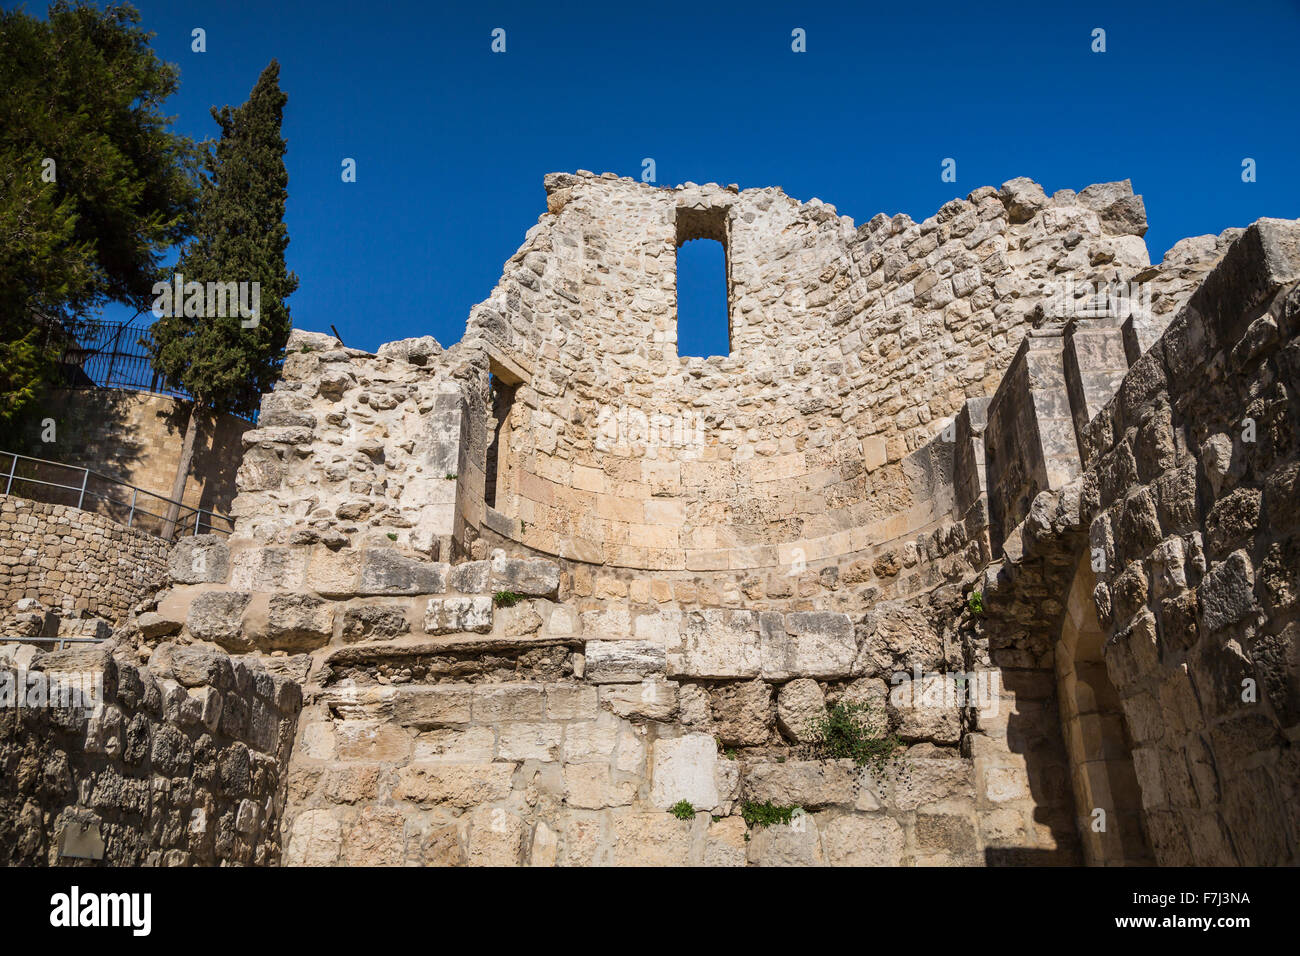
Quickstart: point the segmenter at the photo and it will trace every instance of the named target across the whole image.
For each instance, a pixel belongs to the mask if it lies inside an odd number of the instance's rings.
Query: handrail
[[[149,511],[138,502],[141,494],[157,500],[168,507],[175,505],[179,509],[173,536],[180,537],[190,534],[200,534],[206,522],[208,533],[230,534],[233,530],[233,522],[229,517],[206,509],[190,506],[94,470],[0,450],[0,454],[10,459],[8,472],[4,479],[5,494],[15,494],[15,482],[72,492],[77,495],[76,506],[80,510],[104,513],[98,509],[88,508],[87,498],[98,499],[104,503],[116,505],[128,513],[124,521],[110,514],[105,515],[127,526],[158,537],[164,536],[139,525],[151,523],[138,520],[143,516],[159,519],[162,528],[167,527],[165,514]],[[19,473],[19,461],[30,462],[39,467],[59,468],[78,474],[80,479],[77,484],[64,484]],[[128,501],[90,489],[89,483],[92,476],[103,483],[132,491]],[[218,527],[217,520],[225,523],[225,527]],[[68,504],[59,501],[45,503]]]

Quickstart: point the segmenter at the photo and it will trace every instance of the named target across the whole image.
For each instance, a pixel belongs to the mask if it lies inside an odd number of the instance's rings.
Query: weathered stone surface
[[[308,651],[324,646],[333,637],[335,607],[332,603],[309,595],[297,594],[274,594],[269,599],[267,616],[266,649],[296,652]]]
[[[933,674],[914,680],[901,681],[891,689],[889,700],[890,712],[897,722],[897,735],[906,742],[923,741],[954,745],[959,741],[961,729],[958,705],[964,698],[964,689],[958,686],[954,679],[945,675]]]
[[[509,794],[514,763],[463,764],[434,763],[430,764],[412,764],[397,771],[394,797],[422,805],[444,805],[460,809],[467,809],[482,803],[503,799]]]
[[[487,596],[473,597],[459,597],[431,598],[427,603],[424,618],[424,630],[431,635],[467,632],[486,633],[492,629],[493,611],[492,598]]]
[[[491,560],[491,587],[493,591],[505,591],[525,596],[540,597],[555,597],[559,584],[559,569],[556,563],[542,559],[510,559],[503,556]]]
[[[406,608],[398,605],[359,605],[346,608],[342,630],[342,640],[350,642],[372,639],[379,640],[396,637],[409,632],[410,626]]]
[[[905,850],[905,834],[900,824],[893,818],[881,815],[863,815],[845,814],[823,823],[819,827],[823,856],[827,864],[834,866],[898,866],[902,864]]]
[[[585,642],[586,667],[585,678],[594,683],[640,683],[644,680],[664,673],[666,665],[666,655],[662,645],[644,641],[596,641]]]
[[[827,679],[849,677],[854,671],[858,648],[853,625],[847,614],[827,612],[796,612],[782,616],[772,612],[764,612],[760,617],[762,676],[766,680],[783,680],[800,676]]]
[[[668,672],[670,676],[721,678],[757,678],[762,667],[757,614],[747,611],[703,610],[686,615],[682,623],[680,646],[676,649],[670,648],[667,657]]]
[[[241,618],[252,596],[245,592],[223,591],[211,591],[198,595],[191,604],[186,621],[187,630],[197,639],[211,642],[233,651],[247,651],[253,647],[253,641],[241,632]]]
[[[731,746],[750,746],[763,744],[769,739],[774,721],[773,696],[771,686],[760,680],[721,685],[712,692],[711,699],[715,733],[722,743]]]
[[[816,739],[818,722],[825,714],[826,703],[824,694],[816,681],[808,678],[799,678],[783,685],[778,695],[778,725],[782,733],[793,742],[807,743]]]
[[[746,766],[742,787],[745,798],[761,802],[770,800],[775,804],[783,806],[795,805],[810,809],[839,804],[852,806],[857,797],[859,771],[851,760],[808,760],[779,763],[751,763]]]
[[[650,802],[653,806],[666,810],[683,799],[699,810],[712,811],[720,801],[714,773],[718,759],[716,742],[713,738],[702,734],[689,734],[676,738],[659,739],[654,743],[652,756],[653,768]]]
[[[440,594],[447,590],[448,566],[407,557],[390,549],[367,549],[362,553],[360,578],[357,593],[363,596],[390,595]]]
[[[208,534],[184,537],[178,540],[167,557],[167,569],[173,580],[180,584],[225,583],[230,570],[228,546],[221,536]]]

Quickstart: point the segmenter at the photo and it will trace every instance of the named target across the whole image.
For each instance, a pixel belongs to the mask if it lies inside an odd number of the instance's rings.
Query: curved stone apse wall
[[[548,214],[531,230],[490,298],[471,312],[465,343],[481,339],[522,373],[493,455],[503,464],[495,496],[497,528],[536,551],[609,567],[662,571],[787,572],[792,565],[858,554],[876,556],[882,545],[936,527],[953,497],[934,439],[969,400],[991,394],[1025,332],[1058,310],[1067,277],[1100,283],[1144,280],[1154,287],[1153,321],[1168,320],[1195,275],[1213,262],[1214,244],[1152,269],[1143,240],[1145,213],[1126,182],[1046,195],[1028,180],[977,190],[921,223],[881,214],[860,228],[819,200],[801,204],[778,190],[692,185],[666,190],[610,176],[548,175]],[[696,237],[726,240],[732,353],[727,357],[679,358],[676,350],[675,247]]]

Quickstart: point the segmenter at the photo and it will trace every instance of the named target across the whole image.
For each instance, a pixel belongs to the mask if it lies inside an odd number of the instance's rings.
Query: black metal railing
[[[88,469],[51,461],[0,451],[0,492],[46,503],[68,506],[100,514],[128,527],[161,537],[167,529],[166,514],[174,500]],[[182,505],[169,538],[174,539],[200,533],[231,534],[234,522],[228,517],[205,509]]]
[[[51,330],[50,337],[58,356],[58,381],[63,388],[86,389],[107,388],[146,392],[188,400],[193,398],[186,390],[170,381],[153,367],[150,355],[152,332],[150,326],[140,323],[137,317],[127,322],[79,321],[72,331],[46,319]],[[254,423],[258,417],[256,395],[252,395],[254,410],[250,414],[233,413],[237,417]]]
[[[144,391],[186,399],[190,397],[185,390],[168,382],[167,378],[153,368],[150,358],[151,329],[133,320],[126,323],[91,321],[79,323],[73,334],[61,336],[62,346],[58,360],[61,384],[68,388],[113,388]]]

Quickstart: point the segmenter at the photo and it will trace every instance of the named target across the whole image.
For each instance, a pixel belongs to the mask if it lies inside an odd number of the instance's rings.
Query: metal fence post
[[[133,527],[133,520],[137,497],[138,493],[138,489],[133,487],[131,506],[127,526],[129,528]]]
[[[79,510],[83,510],[84,499],[89,475],[89,469],[83,469],[83,481],[81,486],[78,504],[77,506]]]
[[[12,456],[11,468],[8,477],[5,494],[9,494],[11,489],[16,469],[16,464],[19,456],[15,453]]]
[[[199,533],[199,524],[201,513],[200,509],[196,508],[195,515],[195,525],[193,535],[197,536]]]

